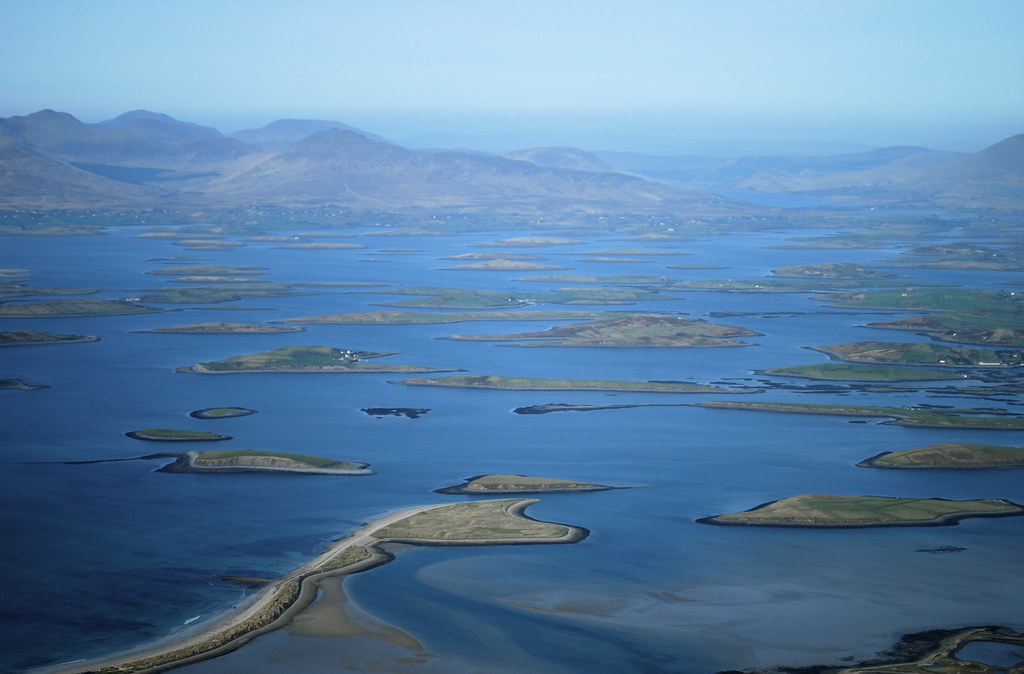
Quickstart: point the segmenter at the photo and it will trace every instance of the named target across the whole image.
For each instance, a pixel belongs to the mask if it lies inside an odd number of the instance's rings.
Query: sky
[[[643,140],[669,148],[671,139],[815,140],[875,146],[910,144],[943,149],[976,150],[1024,130],[1024,0],[49,0],[0,0],[0,116],[24,115],[45,108],[68,112],[85,122],[103,121],[128,110],[148,109],[230,132],[283,118],[334,119],[398,141],[485,143],[579,140],[594,148]]]

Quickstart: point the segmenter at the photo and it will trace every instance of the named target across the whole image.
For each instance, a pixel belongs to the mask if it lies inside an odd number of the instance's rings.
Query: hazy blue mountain
[[[592,154],[580,149],[569,147],[539,147],[512,151],[503,154],[504,157],[525,161],[541,166],[596,172],[618,172],[616,168]]]
[[[362,130],[337,121],[297,119],[280,119],[258,129],[241,130],[230,135],[232,137],[247,143],[267,148],[278,149],[315,133],[330,129],[338,129],[355,132],[368,138],[384,142],[389,142],[380,136]]]

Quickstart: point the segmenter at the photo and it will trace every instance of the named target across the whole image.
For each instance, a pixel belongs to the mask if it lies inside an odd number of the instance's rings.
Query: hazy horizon
[[[868,148],[902,144],[971,152],[1023,131],[1019,112],[1024,109],[1024,46],[1017,36],[1024,19],[1024,5],[1007,0],[985,2],[906,0],[900,3],[787,0],[769,3],[742,0],[708,3],[657,0],[629,6],[615,2],[490,2],[390,0],[374,4],[304,0],[289,4],[225,0],[210,6],[193,0],[162,4],[126,2],[37,4],[0,0],[0,18],[8,29],[0,54],[7,66],[0,75],[0,116],[24,115],[47,108],[68,112],[85,122],[97,122],[134,109],[148,109],[230,133],[284,118],[333,119],[399,141],[450,137],[485,144],[487,137],[512,134],[534,144],[574,144],[579,138],[626,136],[687,141],[720,139],[830,142]]]

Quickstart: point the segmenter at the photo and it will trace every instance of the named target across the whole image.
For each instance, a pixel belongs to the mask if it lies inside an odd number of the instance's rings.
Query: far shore
[[[367,523],[309,562],[268,585],[250,599],[212,623],[174,637],[163,638],[160,643],[101,658],[76,662],[71,666],[62,664],[36,670],[37,674],[58,674],[159,672],[217,657],[235,650],[256,637],[284,626],[317,598],[319,581],[330,576],[352,574],[372,568],[394,559],[394,555],[382,549],[383,544],[393,542],[417,545],[491,545],[545,543],[575,543],[590,534],[586,529],[565,525],[566,533],[559,537],[468,539],[381,538],[375,535],[385,528],[424,512],[451,507],[459,504],[443,503],[399,510]],[[504,509],[507,514],[532,520],[522,512],[530,505],[537,503],[538,499],[519,499],[510,503]]]

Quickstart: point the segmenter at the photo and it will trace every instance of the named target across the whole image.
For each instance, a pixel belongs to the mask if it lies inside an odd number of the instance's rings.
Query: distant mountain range
[[[729,158],[593,152],[564,147],[533,148],[497,155],[449,150],[413,150],[336,121],[287,119],[227,136],[215,129],[173,119],[163,114],[138,109],[97,124],[84,124],[68,113],[45,110],[25,116],[0,118],[0,209],[113,208],[224,208],[256,204],[292,207],[333,205],[378,210],[434,209],[515,212],[676,212],[741,209],[742,205],[713,195],[755,191],[871,196],[901,202],[998,209],[1019,209],[1024,203],[1024,135],[1014,136],[971,155],[915,147],[891,147],[861,153],[830,156],[774,156]]]

